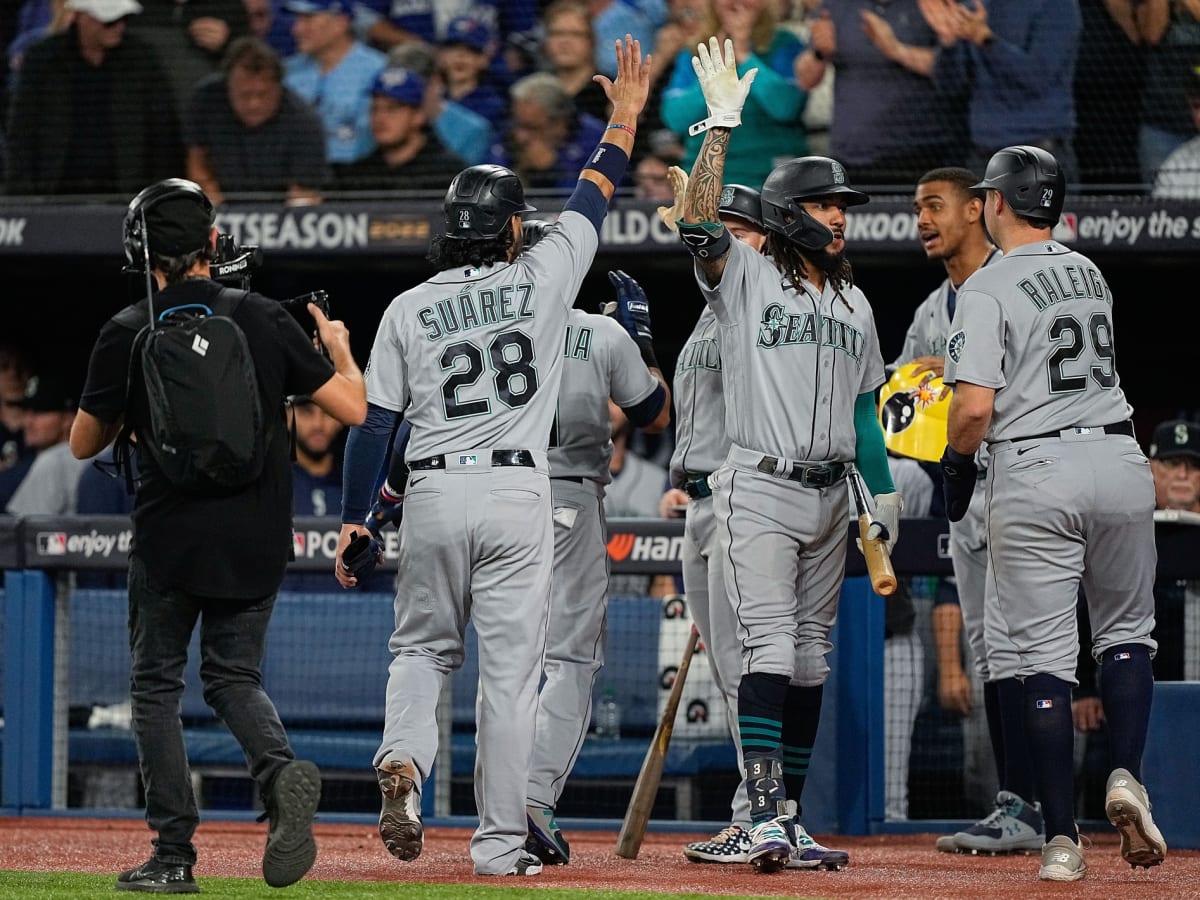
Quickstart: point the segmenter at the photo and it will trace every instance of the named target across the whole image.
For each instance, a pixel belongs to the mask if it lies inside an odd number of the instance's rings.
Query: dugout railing
[[[128,766],[137,764],[129,732],[79,721],[70,699],[81,690],[94,701],[119,703],[127,687],[127,647],[123,617],[89,618],[87,597],[119,602],[121,588],[77,585],[90,575],[123,571],[131,536],[125,517],[0,517],[0,566],[3,570],[3,714],[0,812],[7,814],[100,814],[100,809],[67,809],[64,785],[67,764]],[[297,753],[327,768],[370,773],[370,758],[378,742],[392,606],[387,595],[288,590],[287,613],[278,608],[270,639],[282,649],[264,665],[264,678],[287,724]],[[968,820],[927,818],[894,821],[885,818],[885,731],[884,605],[871,590],[850,528],[847,563],[821,731],[805,796],[806,820],[816,833],[862,834],[956,829]],[[611,784],[623,810],[686,634],[686,599],[613,599],[621,611],[610,637],[609,663],[597,679],[597,693],[614,685],[622,699],[628,736],[614,742],[587,740],[571,781]],[[1200,773],[1191,744],[1175,736],[1200,733],[1200,682],[1159,684],[1144,775],[1158,803],[1155,814],[1175,846],[1200,846],[1200,827],[1190,813],[1200,801]],[[731,772],[734,756],[718,714],[710,716],[695,665],[696,690],[683,701],[663,782],[672,802],[655,810],[664,827],[700,828],[712,823],[694,821],[705,775]],[[616,577],[679,573],[682,521],[615,519],[609,522],[610,565]],[[470,781],[474,736],[446,725],[438,764],[422,799],[429,821],[454,821],[450,793]],[[900,576],[943,577],[951,574],[945,521],[906,519],[893,562]],[[301,518],[296,521],[296,559],[288,574],[328,575],[338,527],[332,519]],[[227,732],[210,722],[187,728],[189,751],[198,772],[245,772],[241,754]],[[1197,528],[1161,522],[1157,527],[1160,577],[1199,578]],[[287,654],[288,632],[299,629],[333,636],[339,624],[352,620],[371,640],[327,641],[329,656]],[[470,671],[444,699],[443,723],[470,720],[474,702]],[[194,658],[188,673],[192,707],[199,696]],[[916,734],[913,743],[936,740],[927,729]],[[79,647],[102,646],[94,659]],[[208,816],[238,813],[205,808]],[[621,812],[609,810],[607,825]]]

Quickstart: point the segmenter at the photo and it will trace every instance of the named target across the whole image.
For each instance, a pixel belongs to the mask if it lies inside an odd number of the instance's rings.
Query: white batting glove
[[[666,227],[673,232],[677,230],[677,223],[683,216],[684,201],[689,180],[688,174],[678,166],[670,166],[666,174],[673,191],[674,197],[673,205],[657,207],[657,212]]]
[[[688,134],[693,136],[715,126],[731,128],[741,125],[741,112],[758,69],[752,69],[739,79],[737,75],[733,41],[726,38],[723,57],[717,37],[709,37],[708,45],[699,44],[692,63],[709,110],[709,117],[703,121],[690,126]]]
[[[883,539],[889,555],[898,540],[900,515],[903,509],[903,500],[901,495],[896,492],[874,495],[875,510],[867,534],[868,540]]]

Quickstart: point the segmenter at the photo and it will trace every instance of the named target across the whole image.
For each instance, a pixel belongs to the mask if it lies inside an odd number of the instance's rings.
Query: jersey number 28
[[[499,400],[510,408],[518,408],[527,404],[538,391],[537,369],[532,365],[535,356],[533,343],[529,336],[519,330],[508,330],[497,335],[487,347],[486,358],[492,372],[495,393]],[[442,384],[443,407],[447,420],[487,414],[491,408],[489,399],[461,400],[458,391],[477,383],[485,371],[485,351],[472,341],[460,341],[447,346],[441,355],[440,364],[443,370],[455,370]],[[457,369],[460,360],[466,360],[466,369]]]
[[[1102,389],[1110,389],[1116,385],[1115,353],[1112,337],[1112,330],[1107,315],[1102,312],[1096,312],[1088,319],[1086,336],[1083,324],[1072,315],[1061,315],[1055,318],[1049,327],[1049,337],[1057,345],[1047,360],[1050,391],[1055,394],[1080,392],[1087,389],[1089,374]],[[1064,370],[1084,353],[1089,338],[1095,359],[1100,365],[1091,365],[1087,374],[1069,374]]]

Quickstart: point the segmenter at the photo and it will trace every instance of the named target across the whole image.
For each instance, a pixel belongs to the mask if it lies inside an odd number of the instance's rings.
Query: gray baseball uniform
[[[1018,247],[992,265],[977,271],[963,284],[947,348],[946,383],[966,382],[995,389],[994,410],[985,439],[990,453],[985,511],[990,551],[988,577],[998,595],[999,623],[984,619],[990,671],[993,629],[1004,626],[1019,655],[1017,676],[1045,673],[1074,684],[1078,636],[1074,621],[1077,592],[1081,578],[1087,596],[1096,657],[1115,644],[1142,643],[1153,649],[1153,585],[1156,557],[1152,518],[1154,499],[1149,465],[1133,437],[1130,413],[1115,367],[1110,291],[1093,262],[1050,239]]]
[[[737,638],[737,622],[725,586],[724,562],[708,477],[723,464],[731,445],[724,428],[725,409],[718,324],[714,312],[706,306],[677,360],[673,384],[676,442],[670,465],[671,485],[689,492],[682,552],[682,576],[688,608],[707,650],[715,684],[725,700],[725,715],[738,755],[738,770],[743,773],[740,732],[737,719],[737,701],[741,670],[741,650]],[[748,828],[750,821],[749,799],[743,784],[736,786],[731,803],[731,822]]]
[[[603,504],[604,486],[610,480],[609,461],[612,451],[609,397],[621,408],[630,408],[649,397],[659,385],[643,363],[637,344],[615,319],[572,309],[568,319],[554,440],[549,455],[554,524],[554,566],[544,665],[545,680],[537,700],[535,743],[527,791],[529,803],[553,809],[582,747],[590,719],[593,681],[604,662],[608,579],[607,535]]]
[[[1014,675],[1016,664],[1016,650],[1004,636],[995,608],[996,598],[986,593],[987,547],[983,491],[977,491],[964,518],[950,524],[950,550],[964,630],[976,673],[984,682]],[[945,356],[951,323],[949,295],[953,285],[946,279],[917,307],[900,353],[893,365],[898,366],[922,356]],[[990,654],[984,643],[985,607],[991,607],[996,626],[992,633],[997,644]],[[976,456],[981,478],[987,471],[987,450],[982,446]],[[983,263],[985,267],[1003,257],[999,249],[994,249]],[[997,668],[995,674],[989,669],[988,658],[995,660]]]
[[[773,262],[737,240],[731,244],[720,282],[713,288],[697,268],[696,279],[719,324],[727,431],[732,444],[725,463],[713,476],[716,514],[726,552],[725,585],[736,611],[743,670],[786,675],[794,685],[822,685],[828,674],[829,632],[835,620],[838,594],[844,575],[848,507],[846,486],[826,468],[807,470],[815,464],[847,462],[855,459],[854,405],[858,396],[883,384],[884,369],[871,308],[860,289],[848,286],[840,295],[828,282],[820,293],[808,282],[803,293],[782,282]]]
[[[430,773],[437,746],[436,708],[445,677],[463,662],[463,630],[469,616],[479,633],[479,690],[475,790],[479,824],[470,846],[476,874],[503,874],[522,852],[526,834],[525,788],[533,746],[534,720],[551,585],[553,531],[547,450],[561,378],[568,311],[594,255],[599,237],[583,215],[567,210],[537,245],[510,264],[444,271],[393,300],[379,326],[366,375],[369,402],[403,414],[413,428],[405,459],[410,468],[398,562],[396,628],[388,645],[394,657],[389,669],[384,737],[374,762],[378,768],[390,756],[411,758],[423,779]]]

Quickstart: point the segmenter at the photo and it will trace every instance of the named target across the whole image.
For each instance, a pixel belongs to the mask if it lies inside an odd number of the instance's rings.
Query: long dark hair
[[[850,311],[854,311],[843,291],[854,286],[853,272],[849,261],[844,254],[834,256],[824,251],[818,251],[816,257],[808,255],[797,245],[789,239],[768,230],[766,251],[782,274],[786,277],[797,292],[804,292],[801,280],[807,277],[810,265],[820,269],[834,289],[838,296]]]
[[[508,250],[515,240],[511,220],[497,237],[485,239],[459,239],[440,234],[432,239],[430,249],[426,259],[440,271],[467,266],[480,268],[502,262],[508,262]]]

